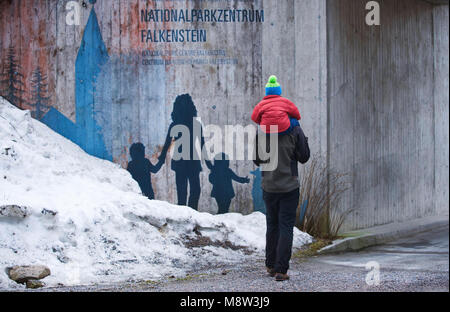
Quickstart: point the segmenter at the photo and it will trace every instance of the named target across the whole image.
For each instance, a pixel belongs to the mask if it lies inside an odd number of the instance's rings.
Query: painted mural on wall
[[[232,183],[234,181],[239,183],[246,184],[250,182],[250,179],[247,177],[240,177],[234,172],[229,168],[229,161],[228,157],[224,152],[214,158],[214,163],[209,166],[211,172],[209,176],[209,181],[213,186],[211,194],[211,197],[215,198],[219,209],[218,212],[220,214],[228,213],[231,201],[235,196],[234,189]]]
[[[218,89],[225,88],[224,94],[218,92],[207,106],[208,110],[198,111],[194,94],[200,94],[195,83],[186,82],[187,87],[177,94],[172,88],[179,90],[176,80],[182,75],[175,75],[170,68],[204,66],[208,76],[220,71],[222,66],[237,66],[239,60],[224,49],[215,49],[206,43],[211,36],[211,28],[203,29],[198,23],[262,23],[264,19],[263,10],[247,9],[240,10],[178,9],[164,2],[164,10],[139,9],[140,0],[133,9],[137,14],[140,28],[136,35],[138,48],[125,51],[108,50],[102,35],[102,28],[95,10],[100,4],[90,0],[92,6],[83,31],[74,66],[74,116],[69,116],[51,101],[55,91],[54,80],[50,80],[42,60],[36,63],[29,76],[28,89],[24,81],[25,77],[14,47],[10,47],[2,61],[1,84],[1,95],[18,107],[32,110],[32,116],[75,143],[91,155],[119,163],[127,169],[140,186],[142,193],[150,199],[166,199],[167,192],[174,187],[176,203],[198,209],[200,196],[210,196],[211,205],[215,201],[218,213],[228,213],[235,196],[242,200],[251,196],[252,210],[265,212],[261,188],[261,171],[245,169],[243,176],[238,175],[232,167],[227,155],[222,154],[209,161],[203,154],[194,157],[196,143],[202,148],[205,141],[202,130],[199,136],[195,135],[194,127],[202,128],[202,124],[194,118],[204,116],[208,118],[226,108],[227,103],[220,99],[229,97],[227,87],[219,85]],[[190,159],[171,159],[170,150],[178,147],[181,154],[181,146],[176,146],[182,135],[171,136],[171,130],[179,124],[190,129],[189,147]],[[251,184],[247,196],[236,192],[236,187]],[[202,44],[201,48],[183,48],[185,43]],[[186,24],[190,23],[200,29],[187,29]],[[154,44],[164,42],[164,48]],[[28,99],[23,96],[26,92],[30,93]],[[197,79],[188,75],[185,79]],[[250,168],[248,163],[241,168]],[[177,46],[167,46],[171,42]],[[157,185],[162,185],[159,193]],[[108,5],[101,3],[103,9]]]
[[[23,97],[24,87],[22,69],[16,58],[16,52],[14,48],[10,47],[7,52],[7,54],[3,62],[3,69],[0,82],[2,86],[1,91],[2,96],[6,99],[11,103],[20,108],[23,108],[23,104],[26,102]]]
[[[265,214],[266,214],[266,209],[265,204],[263,200],[263,192],[261,187],[262,179],[262,173],[260,169],[261,168],[256,168],[256,170],[250,172],[254,177],[253,181],[252,192],[253,206],[254,204],[254,211],[259,211]]]
[[[34,109],[32,112],[32,117],[36,119],[41,120],[44,115],[44,113],[50,109],[49,102],[48,90],[47,77],[42,71],[40,67],[37,67],[33,74],[31,82],[32,82],[32,101],[30,104]]]
[[[169,127],[163,149],[162,156],[164,157],[172,142],[182,139],[184,134],[179,134],[174,137],[171,136],[172,128],[181,125],[186,127],[189,131],[189,144],[186,146],[181,144],[176,146],[180,155],[183,154],[183,148],[189,148],[187,159],[183,156],[178,160],[174,159],[171,160],[171,168],[175,173],[175,180],[178,202],[179,205],[187,205],[194,209],[198,209],[198,203],[201,191],[200,178],[200,173],[202,170],[202,155],[193,155],[199,151],[195,147],[196,142],[200,142],[200,149],[203,149],[205,141],[203,136],[202,125],[195,119],[197,116],[197,110],[190,95],[184,94],[177,97],[173,105],[173,110],[171,114],[172,122]],[[211,167],[210,160],[205,160],[208,167]],[[194,131],[195,127],[201,131]],[[189,197],[188,193],[189,188]]]
[[[100,30],[95,9],[92,8],[87,24],[84,31],[84,35],[77,56],[75,68],[76,91],[75,98],[76,123],[71,122],[68,118],[52,107],[41,121],[46,124],[55,131],[63,135],[77,144],[90,154],[103,159],[112,160],[111,154],[107,151],[102,133],[108,133],[112,130],[105,127],[101,128],[94,117],[94,102],[96,90],[95,83],[103,65],[107,63],[109,58]]]
[[[133,143],[130,148],[130,154],[131,160],[128,164],[127,169],[130,173],[132,175],[133,179],[137,181],[142,192],[142,194],[150,199],[155,199],[154,191],[152,186],[151,179],[151,174],[157,173],[165,161],[162,157],[155,166],[145,157],[145,146],[141,143]]]

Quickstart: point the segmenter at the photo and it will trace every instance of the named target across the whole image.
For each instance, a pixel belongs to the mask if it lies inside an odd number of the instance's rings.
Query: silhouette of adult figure
[[[240,177],[235,174],[229,167],[229,162],[228,157],[225,153],[221,153],[215,157],[214,161],[214,165],[208,168],[212,171],[209,176],[209,180],[213,186],[211,196],[215,198],[218,205],[218,214],[224,214],[229,212],[229,207],[231,203],[232,198],[234,198],[235,194],[232,183],[233,180],[239,183],[249,183],[250,179],[247,177]]]
[[[184,147],[190,150],[187,156],[183,154],[183,144],[180,144],[177,151],[178,155],[182,155],[179,159],[171,159],[171,169],[175,172],[177,192],[178,205],[187,205],[192,208],[197,210],[201,190],[200,185],[200,172],[202,171],[201,158],[202,154],[196,147],[196,142],[200,142],[200,151],[202,150],[205,143],[201,123],[194,118],[197,117],[197,110],[189,94],[178,95],[173,106],[173,110],[171,114],[172,122],[169,127],[164,146],[162,152],[162,156],[166,154],[173,140],[177,141],[181,139],[185,142],[188,141],[188,146]],[[171,131],[176,126],[185,126],[189,131],[189,140],[182,137],[184,133],[179,133],[174,137],[171,136]],[[210,162],[206,159],[207,166],[210,166]],[[187,197],[188,186],[189,188],[189,200]]]
[[[130,155],[132,159],[128,164],[127,169],[130,173],[132,175],[133,179],[137,181],[142,192],[146,196],[150,199],[154,199],[154,193],[151,182],[151,173],[157,173],[161,167],[164,161],[161,157],[156,166],[151,163],[145,156],[145,146],[141,143],[133,143],[130,148]]]

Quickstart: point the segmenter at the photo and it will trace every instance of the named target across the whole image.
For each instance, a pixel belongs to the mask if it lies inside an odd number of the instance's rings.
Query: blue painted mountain
[[[96,121],[94,107],[95,103],[96,81],[103,65],[107,63],[109,58],[101,33],[94,8],[92,8],[88,21],[85,28],[83,38],[77,56],[75,68],[75,81],[76,79],[75,93],[76,124],[74,123],[54,108],[51,108],[47,114],[40,120],[51,128],[80,146],[88,153],[94,156],[112,161],[112,157],[106,148],[103,133],[108,131],[111,132],[111,129],[102,129]]]

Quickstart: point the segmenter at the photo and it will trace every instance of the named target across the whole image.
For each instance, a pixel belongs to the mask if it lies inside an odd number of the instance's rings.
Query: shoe
[[[267,271],[269,274],[269,276],[274,277],[275,277],[276,273],[274,269],[272,268],[266,267]]]
[[[289,280],[289,275],[287,274],[280,273],[276,273],[275,276],[275,280],[278,281],[284,281]]]

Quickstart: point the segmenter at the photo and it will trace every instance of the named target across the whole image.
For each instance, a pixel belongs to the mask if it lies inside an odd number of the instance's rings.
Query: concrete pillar
[[[344,0],[340,1],[328,0],[327,5],[328,55],[329,161],[334,170],[351,173],[352,188],[343,198],[343,207],[355,209],[346,222],[344,229],[356,229],[398,221],[402,221],[437,214],[437,210],[448,211],[448,6],[437,7],[427,2],[415,0],[379,1],[381,10],[381,26],[368,26],[365,22],[365,1]]]
[[[449,211],[449,92],[448,94],[449,86],[449,5],[440,5],[433,8],[433,24],[434,46],[434,90],[435,146],[435,209],[438,214],[444,214],[448,215]]]

